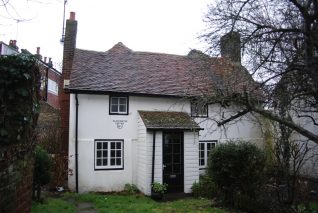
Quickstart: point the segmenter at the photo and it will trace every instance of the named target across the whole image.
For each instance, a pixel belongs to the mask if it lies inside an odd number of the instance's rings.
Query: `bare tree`
[[[229,116],[218,121],[219,127],[250,112],[258,114],[287,127],[295,131],[318,144],[318,37],[318,0],[221,0],[211,6],[206,18],[209,27],[201,37],[211,46],[210,54],[217,54],[214,50],[219,47],[221,35],[232,32],[232,36],[238,33],[241,37],[241,46],[243,50],[243,64],[259,83],[245,88],[239,92],[236,88],[232,89],[230,84],[227,89],[219,89],[217,95],[213,94],[213,103],[235,103],[241,109]],[[286,102],[288,110],[283,113],[275,109],[280,102]]]

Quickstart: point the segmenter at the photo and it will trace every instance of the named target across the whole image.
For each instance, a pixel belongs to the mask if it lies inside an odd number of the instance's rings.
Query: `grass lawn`
[[[92,203],[96,210],[101,213],[112,212],[110,213],[129,212],[140,212],[144,213],[151,212],[159,213],[180,212],[205,212],[226,213],[227,211],[217,208],[211,207],[211,201],[204,199],[199,199],[189,198],[176,201],[166,202],[156,202],[149,198],[142,195],[117,195],[113,194],[105,195],[91,193],[89,194],[82,194],[78,195],[71,193],[65,193],[62,197],[58,198],[50,198],[46,199],[43,203],[34,203],[32,207],[32,213],[48,212],[49,213],[73,213],[76,211],[76,207],[75,207],[77,203]]]

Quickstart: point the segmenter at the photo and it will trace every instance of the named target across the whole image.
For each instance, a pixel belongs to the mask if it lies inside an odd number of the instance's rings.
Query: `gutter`
[[[151,185],[154,183],[154,178],[155,162],[155,144],[156,130],[154,130],[153,133],[153,148],[152,152],[153,150],[152,155],[152,176]],[[152,191],[152,187],[151,186],[151,191]]]
[[[78,189],[78,107],[79,103],[78,102],[78,95],[79,94],[75,93],[76,106],[76,110],[75,125],[75,176],[76,188],[76,192],[77,194],[79,190]]]

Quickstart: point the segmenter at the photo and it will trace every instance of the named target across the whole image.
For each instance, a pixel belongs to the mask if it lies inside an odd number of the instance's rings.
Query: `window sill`
[[[110,111],[109,115],[128,115],[130,113],[111,113]]]
[[[124,168],[94,168],[95,171],[99,171],[108,170],[124,170]]]

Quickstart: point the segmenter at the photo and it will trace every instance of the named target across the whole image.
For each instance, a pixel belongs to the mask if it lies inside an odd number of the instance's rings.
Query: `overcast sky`
[[[66,18],[69,18],[69,11],[74,11],[78,22],[77,43],[77,48],[87,49],[101,51],[106,51],[119,42],[123,42],[129,48],[136,51],[146,51],[186,55],[192,48],[204,50],[205,45],[197,39],[198,35],[202,32],[204,28],[203,17],[207,10],[207,6],[212,0],[68,0],[66,6]],[[36,53],[36,47],[41,47],[41,52],[42,56],[52,57],[54,62],[60,62],[62,57],[62,46],[59,41],[62,35],[63,17],[63,10],[64,0],[11,0],[6,8],[0,7],[0,41],[8,43],[10,39],[17,39],[17,44],[20,48],[27,49],[32,53]]]

